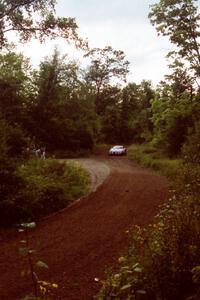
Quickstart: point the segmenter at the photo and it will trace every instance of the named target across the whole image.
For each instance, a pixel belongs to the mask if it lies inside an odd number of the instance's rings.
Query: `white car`
[[[113,147],[109,150],[109,155],[125,155],[127,154],[127,150],[124,146],[120,145],[117,145]]]

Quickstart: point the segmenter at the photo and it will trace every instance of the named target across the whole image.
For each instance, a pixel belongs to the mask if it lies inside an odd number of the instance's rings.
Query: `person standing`
[[[45,159],[46,157],[46,147],[42,147],[41,150],[41,159]]]
[[[35,154],[37,158],[40,158],[41,156],[41,149],[39,148],[35,150]]]

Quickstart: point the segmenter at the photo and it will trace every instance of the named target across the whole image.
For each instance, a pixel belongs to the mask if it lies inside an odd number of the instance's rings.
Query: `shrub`
[[[135,160],[140,164],[145,167],[148,167],[153,169],[157,171],[167,177],[172,181],[173,180],[177,177],[178,171],[181,166],[181,162],[182,163],[181,159],[172,159],[168,158],[160,151],[150,144],[145,144],[141,145],[135,145],[130,147],[128,153],[129,158]]]
[[[200,232],[199,221],[200,215],[199,204],[191,197],[182,197],[178,198],[174,196],[167,204],[163,206],[155,224],[151,224],[146,228],[135,225],[131,230],[131,245],[127,254],[123,259],[119,259],[121,266],[117,274],[111,274],[108,279],[104,282],[97,299],[101,300],[105,299],[156,299],[167,300],[184,299],[185,295],[195,292],[197,288],[193,282],[192,269],[199,265],[200,261],[200,242],[199,238]],[[134,297],[138,290],[144,291],[142,295]],[[133,267],[137,265],[138,269],[136,273]]]
[[[61,162],[54,160],[39,160],[35,159],[27,162],[23,165],[19,166],[14,175],[22,182],[21,186],[16,189],[14,193],[8,194],[0,203],[1,210],[0,211],[1,218],[0,225],[9,225],[24,221],[31,221],[66,207],[69,203],[86,193],[88,189],[89,178],[87,173],[77,164]]]
[[[188,163],[192,163],[196,165],[196,164],[200,164],[200,122],[196,122],[194,127],[195,128],[191,129],[190,135],[188,136],[186,141],[182,149],[182,154],[184,158],[184,161]]]

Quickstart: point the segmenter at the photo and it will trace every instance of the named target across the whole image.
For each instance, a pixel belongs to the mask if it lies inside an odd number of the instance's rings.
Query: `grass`
[[[177,158],[175,159],[168,158],[161,152],[152,146],[148,144],[144,144],[142,145],[133,145],[129,147],[128,152],[128,157],[133,160],[135,160],[140,164],[145,167],[151,168],[170,179],[171,180],[175,179],[177,175],[177,173],[182,164],[182,160]]]

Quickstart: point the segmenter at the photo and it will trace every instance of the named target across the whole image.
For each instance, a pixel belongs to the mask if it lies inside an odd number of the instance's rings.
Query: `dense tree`
[[[154,91],[152,87],[150,82],[146,81],[142,81],[141,84],[130,83],[122,89],[115,87],[108,89],[103,90],[101,94],[101,106],[102,110],[101,119],[103,135],[107,142],[117,143],[121,143],[142,142],[151,139],[152,134],[153,126],[152,120],[151,101],[154,97]]]
[[[165,36],[169,36],[171,42],[177,47],[176,50],[171,52],[172,56],[179,57],[179,59],[183,59],[189,62],[189,68],[194,71],[195,74],[199,79],[200,75],[200,46],[199,39],[200,35],[199,26],[200,16],[198,12],[197,6],[195,4],[196,0],[160,0],[159,4],[154,4],[149,15],[151,22],[156,28],[159,34],[161,34]]]
[[[151,138],[152,128],[152,123],[151,119],[152,115],[151,110],[151,101],[154,97],[154,92],[150,82],[146,81],[142,81],[141,84],[137,84],[133,83],[129,84],[122,90],[121,113],[121,124],[120,135],[122,140],[126,142],[141,142],[147,140]]]
[[[80,150],[82,147],[90,149],[93,147],[96,131],[98,131],[98,122],[97,117],[94,111],[93,98],[83,84],[78,80],[78,67],[76,63],[69,61],[66,56],[60,56],[59,52],[56,49],[53,56],[44,60],[40,66],[39,72],[35,74],[36,82],[36,87],[38,91],[36,103],[32,111],[32,123],[30,129],[41,143],[45,144],[50,149]]]
[[[119,50],[114,50],[112,47],[108,46],[102,49],[96,48],[89,51],[85,56],[91,58],[91,64],[86,72],[85,78],[87,83],[93,87],[96,98],[96,110],[99,114],[103,113],[102,109],[101,104],[103,96],[102,94],[103,90],[107,89],[111,86],[113,86],[120,82],[126,82],[126,77],[129,71],[128,70],[129,62],[125,58],[124,52]]]
[[[99,110],[100,118],[101,122],[102,134],[101,138],[103,142],[112,143],[119,143],[120,141],[120,115],[121,107],[120,109],[121,92],[120,88],[112,86],[105,88],[101,93],[101,100],[99,103]]]
[[[102,130],[103,138],[106,143],[120,143],[121,139],[120,138],[120,108],[118,104],[110,106],[107,106],[103,117],[102,118]]]
[[[18,127],[20,126],[15,127],[11,126],[0,114],[0,179],[1,177],[0,184],[0,210],[3,211],[5,206],[7,212],[12,204],[12,195],[14,195],[21,186],[23,184],[19,177],[15,173],[16,169],[16,165],[15,161],[21,156],[26,145],[26,140],[24,136],[23,131]]]
[[[172,86],[163,81],[162,84],[158,87],[156,95],[152,103],[152,108],[153,116],[152,118],[154,126],[154,143],[161,148],[168,154],[171,156],[180,154],[181,148],[186,140],[188,129],[192,126],[193,122],[192,117],[194,106],[191,102],[189,93],[187,91],[183,92],[177,99]]]
[[[143,80],[139,86],[140,103],[139,107],[140,115],[140,120],[141,136],[145,141],[150,140],[153,129],[152,116],[151,101],[154,97],[155,96],[155,92],[150,81]]]
[[[74,40],[78,46],[85,46],[85,43],[78,37],[77,32],[77,26],[76,22],[74,18],[60,18],[55,15],[55,8],[56,0],[5,0],[0,2],[0,48],[4,47],[8,41],[7,38],[8,38],[7,33],[11,31],[14,31],[18,33],[21,41],[28,41],[32,37],[40,39],[42,41],[45,37],[49,37],[53,38],[58,37],[62,37],[68,41],[70,40]]]
[[[121,121],[120,124],[120,138],[121,138],[123,142],[128,142],[137,141],[139,136],[139,122],[138,118],[139,114],[139,101],[140,103],[139,87],[137,84],[133,83],[129,83],[126,87],[123,88],[122,93],[121,109],[120,116]]]
[[[17,54],[13,52],[9,52],[0,54],[0,67],[1,71],[0,76],[0,111],[4,118],[12,124],[16,123],[25,128],[25,124],[27,117],[27,113],[28,107],[32,101],[33,91],[31,85],[31,69],[28,60],[21,54]]]
[[[182,147],[188,137],[189,132],[198,120],[196,114],[199,98],[195,96],[197,92],[195,85],[199,86],[200,68],[200,48],[199,39],[200,35],[199,26],[200,17],[196,3],[196,0],[160,0],[160,2],[152,6],[149,16],[152,23],[156,28],[159,34],[169,37],[170,41],[176,46],[175,50],[168,53],[168,57],[172,59],[170,66],[172,73],[166,76],[167,82],[163,82],[163,88],[160,96],[155,98],[153,102],[153,120],[155,128],[155,133],[154,140],[163,145],[162,147],[171,155],[180,153]]]
[[[166,79],[170,84],[172,88],[175,98],[179,98],[186,90],[190,95],[190,99],[191,101],[193,100],[193,96],[194,88],[193,89],[195,79],[183,63],[177,59],[175,59],[169,66],[169,67],[172,71],[171,74],[166,75],[165,77]]]

